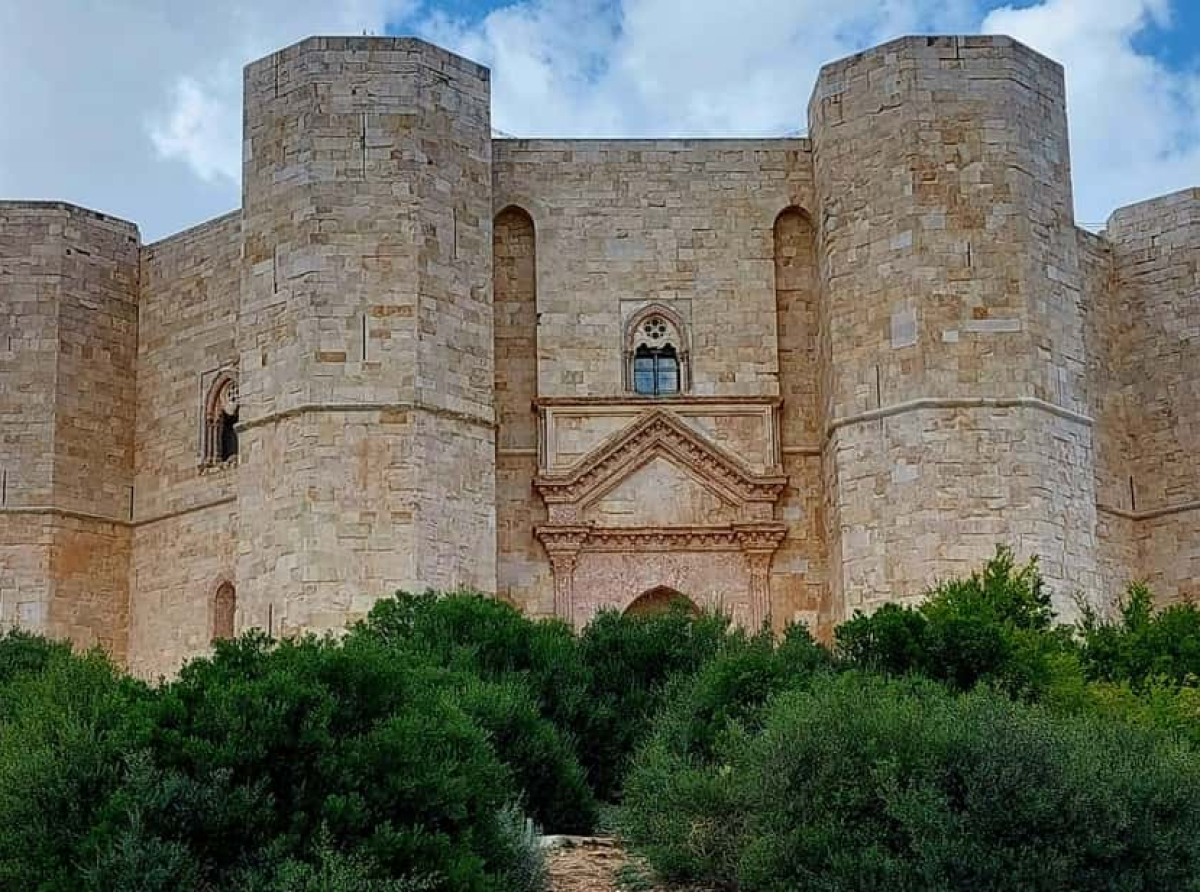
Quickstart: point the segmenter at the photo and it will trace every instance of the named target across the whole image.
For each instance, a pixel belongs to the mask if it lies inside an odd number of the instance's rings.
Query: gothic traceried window
[[[688,387],[687,351],[682,324],[674,315],[665,309],[652,307],[643,310],[631,321],[626,347],[627,375],[626,388],[639,395],[654,396],[669,396],[684,392]]]
[[[203,452],[202,465],[206,467],[223,464],[238,456],[238,435],[236,427],[239,418],[238,387],[236,377],[230,372],[222,372],[209,388],[204,409]]]

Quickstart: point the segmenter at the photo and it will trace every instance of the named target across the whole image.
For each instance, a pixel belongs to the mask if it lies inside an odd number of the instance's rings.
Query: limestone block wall
[[[494,145],[495,208],[503,212],[497,222],[496,275],[497,319],[514,325],[517,293],[536,316],[536,328],[498,336],[498,385],[510,390],[536,348],[536,395],[545,412],[540,449],[544,471],[561,474],[654,406],[625,392],[624,328],[637,312],[654,303],[666,307],[685,323],[690,347],[690,391],[670,403],[673,412],[759,473],[777,472],[785,462],[792,477],[781,507],[790,531],[771,578],[774,618],[815,620],[826,588],[815,426],[816,388],[813,231],[809,218],[795,210],[785,218],[788,259],[780,261],[795,274],[776,295],[776,220],[785,209],[814,206],[811,161],[807,140],[767,140],[497,140]],[[500,390],[501,578],[512,578],[511,597],[536,613],[553,610],[553,582],[546,554],[533,537],[533,528],[545,519],[544,507],[530,488],[536,442],[525,433],[525,418],[504,413],[505,393]],[[689,513],[667,495],[678,488],[649,478],[632,481],[595,509],[597,524],[623,526],[654,516],[667,528]],[[776,401],[785,387],[779,422],[762,423],[760,399]],[[604,562],[580,560],[578,597],[587,599],[588,567]],[[535,242],[533,269],[526,274],[520,238]],[[501,372],[501,363],[513,360],[500,349],[523,357],[512,374]],[[515,232],[511,206],[530,218],[527,227]],[[741,597],[746,578],[739,568],[729,594]],[[513,412],[522,414],[529,398],[524,390],[512,399]],[[799,430],[780,451],[779,425]],[[719,403],[722,397],[746,400],[745,405]],[[607,591],[610,581],[596,577],[594,584]]]
[[[237,463],[202,468],[204,400],[216,375],[237,365],[236,328],[240,283],[240,213],[235,212],[143,248],[141,257],[134,521],[130,606],[129,669],[148,678],[173,672],[184,660],[208,650],[212,636],[212,600],[223,581],[235,584]]]
[[[126,649],[129,542],[132,484],[138,233],[132,224],[65,204],[50,202],[0,202],[0,314],[4,326],[0,337],[0,519],[0,620],[58,636],[68,636],[82,645],[101,643],[121,659]]]
[[[538,394],[542,397],[617,395],[624,389],[621,326],[633,311],[650,303],[663,303],[686,321],[691,331],[693,393],[700,395],[778,395],[772,226],[778,214],[788,206],[812,207],[813,191],[809,151],[806,140],[679,140],[495,140],[495,199],[497,210],[513,204],[530,213],[537,231],[538,342]]]
[[[2,449],[3,506],[42,506],[51,503],[54,456],[54,400],[46,398],[56,390],[58,343],[58,298],[60,290],[61,234],[69,218],[68,207],[38,202],[5,202],[0,205],[0,288],[4,298],[0,313],[0,437]]]
[[[826,467],[834,601],[845,612],[918,593],[933,578],[964,572],[1005,541],[1024,555],[1037,554],[1065,614],[1075,590],[1091,591],[1095,581],[1095,520],[1092,429],[1085,399],[1086,362],[1077,241],[1072,220],[1066,121],[1061,68],[1009,39],[1000,37],[919,37],[898,40],[823,67],[808,110],[818,196],[822,355],[828,356],[825,385]]]
[[[1129,513],[1134,522],[1140,562],[1139,571],[1163,602],[1200,595],[1200,375],[1196,374],[1200,364],[1200,189],[1194,188],[1118,210],[1109,221],[1105,232],[1113,247],[1115,283],[1127,319],[1128,358],[1123,370],[1128,429],[1131,442],[1129,462],[1130,488]]]
[[[1105,238],[1081,230],[1077,231],[1087,334],[1089,412],[1094,421],[1098,588],[1097,597],[1102,606],[1116,604],[1127,585],[1141,574],[1133,515],[1132,462],[1135,445],[1129,415],[1132,399],[1128,384],[1128,372],[1133,330],[1127,305],[1115,283],[1112,247]]]
[[[315,38],[249,65],[245,83],[246,150],[243,171],[243,273],[237,339],[241,390],[238,544],[239,607],[243,622],[286,632],[301,628],[339,628],[395,588],[466,585],[495,590],[495,501],[491,276],[491,147],[487,70],[420,41],[388,38]]]

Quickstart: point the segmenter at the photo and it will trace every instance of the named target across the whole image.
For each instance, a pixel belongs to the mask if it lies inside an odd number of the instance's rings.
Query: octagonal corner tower
[[[1007,37],[908,37],[823,67],[808,109],[819,209],[824,415],[829,444],[825,456],[833,599],[844,613],[920,593],[931,580],[972,570],[1000,544],[1009,544],[1022,556],[1037,555],[1061,613],[1070,614],[1073,594],[1093,590],[1095,540],[1092,423],[1086,412],[1084,322],[1070,182],[1063,76],[1060,66]]]
[[[495,588],[493,363],[490,263],[492,201],[488,71],[418,39],[312,38],[267,57],[246,67],[243,184],[243,271],[238,342],[241,388],[238,595],[244,623],[282,632],[339,627],[367,610],[373,599],[399,588]]]

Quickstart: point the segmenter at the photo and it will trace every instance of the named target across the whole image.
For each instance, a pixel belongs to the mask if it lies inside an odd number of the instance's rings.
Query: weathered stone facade
[[[599,608],[638,609],[676,591],[749,624],[803,622],[823,633],[853,610],[917,596],[931,580],[970,569],[1002,542],[1039,558],[1066,614],[1076,593],[1106,603],[1132,578],[1146,578],[1164,601],[1200,594],[1200,187],[1117,211],[1099,236],[1074,226],[1062,69],[1006,37],[918,37],[901,39],[824,67],[809,105],[809,138],[738,140],[524,140],[491,138],[488,71],[419,40],[315,37],[247,66],[242,209],[146,247],[130,224],[64,204],[0,202],[0,621],[106,646],[143,676],[169,672],[231,628],[263,627],[277,633],[341,628],[393,589],[473,587],[580,625]]]

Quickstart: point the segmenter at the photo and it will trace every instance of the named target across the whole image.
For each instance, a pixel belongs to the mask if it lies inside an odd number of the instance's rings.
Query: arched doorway
[[[664,586],[658,586],[648,590],[635,599],[625,610],[625,614],[631,616],[648,616],[660,614],[672,609],[681,609],[690,614],[695,615],[699,613],[699,609],[693,601],[675,589]]]

